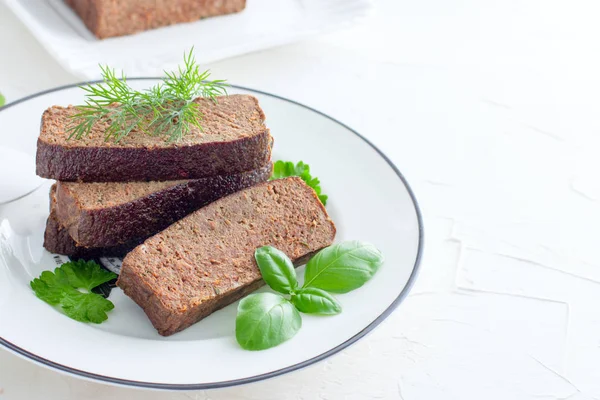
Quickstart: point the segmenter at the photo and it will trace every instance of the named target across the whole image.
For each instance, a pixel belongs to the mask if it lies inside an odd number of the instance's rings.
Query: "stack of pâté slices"
[[[50,214],[47,221],[44,246],[49,252],[68,256],[72,259],[87,259],[109,256],[124,257],[117,286],[143,309],[160,335],[167,336],[182,330],[261,286],[264,282],[254,259],[254,251],[261,246],[273,246],[285,252],[295,264],[300,264],[321,249],[332,244],[335,236],[335,227],[314,190],[298,177],[271,180],[273,139],[265,123],[265,115],[256,97],[236,94],[219,96],[214,99],[197,98],[198,111],[202,116],[202,127],[192,126],[189,132],[178,141],[168,141],[163,137],[134,129],[117,142],[106,139],[107,121],[97,121],[85,136],[77,139],[70,138],[68,126],[78,107],[51,107],[43,113],[37,152],[37,175],[56,180],[50,191]]]

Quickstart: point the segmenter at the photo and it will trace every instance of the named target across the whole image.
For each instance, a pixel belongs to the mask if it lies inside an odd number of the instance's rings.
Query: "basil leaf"
[[[247,350],[262,350],[276,346],[293,337],[301,327],[302,319],[297,309],[287,300],[280,295],[271,293],[259,293],[250,295],[240,301],[236,321],[236,338],[241,347]]]
[[[5,103],[5,98],[0,92],[0,107],[2,107]]]
[[[314,287],[336,293],[346,293],[360,287],[374,275],[383,261],[383,256],[379,250],[370,244],[358,241],[349,241],[331,246],[322,250],[308,262],[305,272],[305,282],[303,287]]]
[[[295,269],[291,261],[284,252],[270,246],[259,247],[255,252],[255,258],[264,280],[273,290],[285,294],[289,294],[296,290],[298,286]]]
[[[300,312],[312,314],[330,315],[339,314],[342,310],[341,306],[335,298],[323,290],[312,287],[308,287],[299,290],[291,299],[292,302]]]

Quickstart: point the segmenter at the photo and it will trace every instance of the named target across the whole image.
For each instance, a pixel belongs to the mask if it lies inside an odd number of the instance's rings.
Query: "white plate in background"
[[[181,62],[183,53],[193,46],[198,62],[205,63],[296,41],[313,34],[331,31],[344,27],[367,15],[371,7],[371,0],[247,0],[247,7],[241,13],[209,18],[194,22],[174,25],[127,36],[98,40],[90,33],[77,15],[61,0],[3,0],[7,5],[55,59],[68,70],[85,79],[99,79],[98,64],[105,64],[117,69],[125,71],[128,76],[161,76],[164,69],[172,69]]]
[[[28,196],[0,207],[0,345],[31,361],[73,375],[119,385],[176,390],[216,388],[251,382],[287,373],[324,359],[347,347],[368,333],[389,315],[407,294],[416,276],[422,249],[422,223],[416,200],[402,175],[380,151],[354,131],[322,113],[281,97],[232,86],[230,93],[248,93],[257,96],[267,117],[267,123],[275,140],[274,159],[302,160],[311,166],[311,172],[321,180],[324,193],[329,195],[327,209],[338,229],[336,241],[361,240],[373,243],[383,252],[386,261],[371,281],[353,292],[337,296],[344,309],[340,315],[329,317],[303,315],[303,327],[294,338],[272,349],[256,352],[242,350],[236,342],[234,329],[237,302],[217,312],[182,332],[166,338],[158,335],[141,309],[118,288],[113,289],[109,299],[115,304],[107,322],[97,325],[80,323],[70,319],[35,297],[28,283],[43,271],[52,269],[65,259],[48,253],[42,246],[45,221],[48,215],[48,183]],[[82,90],[73,85],[37,94],[8,105],[0,111],[0,131],[20,130],[23,134],[6,136],[4,145],[31,155],[35,154],[40,115],[48,106],[56,104],[80,104],[84,98]],[[152,79],[133,80],[129,82],[137,89],[158,83]],[[297,271],[303,275],[303,266]]]

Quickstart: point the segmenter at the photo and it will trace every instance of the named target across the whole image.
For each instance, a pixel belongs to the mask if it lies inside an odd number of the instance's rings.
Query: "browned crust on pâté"
[[[56,194],[57,204],[56,218],[67,230],[78,245],[90,247],[101,247],[114,246],[129,242],[136,238],[144,238],[156,233],[188,214],[220,198],[245,188],[268,180],[272,171],[272,164],[268,163],[260,168],[243,173],[223,175],[184,181],[178,184],[115,206],[87,208],[82,207],[77,198],[77,190],[84,190],[91,184],[58,182]],[[115,183],[112,187],[126,184]]]
[[[46,223],[46,228],[44,234],[44,238],[43,247],[51,253],[65,255],[73,259],[89,259],[106,256],[122,257],[142,242],[144,238],[139,239],[132,242],[112,247],[86,247],[78,246],[69,233],[58,221],[56,217],[56,201],[55,197],[56,187],[55,183],[50,190],[50,213]]]
[[[270,161],[273,138],[264,123],[264,113],[255,97],[247,95],[233,95],[217,97],[217,103],[201,98],[196,99],[203,117],[202,130],[195,127],[179,142],[167,143],[164,137],[151,136],[144,132],[135,130],[118,143],[104,140],[104,132],[108,124],[104,120],[94,125],[90,134],[82,139],[68,139],[68,125],[77,110],[73,107],[51,107],[44,112],[37,144],[36,173],[41,177],[65,181],[98,182],[153,181],[192,179],[243,172],[260,168]]]

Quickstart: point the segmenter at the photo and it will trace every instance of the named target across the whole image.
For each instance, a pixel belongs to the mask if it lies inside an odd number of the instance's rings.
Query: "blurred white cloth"
[[[129,76],[160,76],[165,68],[171,69],[180,63],[184,52],[194,47],[197,59],[201,64],[292,42],[317,33],[334,30],[347,25],[366,15],[371,6],[371,0],[248,0],[246,9],[240,13],[204,19],[196,22],[174,25],[127,36],[98,40],[87,29],[79,17],[61,0],[3,0],[6,4],[54,58],[65,68],[81,78],[90,79],[99,78],[98,64],[106,64],[123,71]]]
[[[0,180],[1,184],[0,197],[0,205],[14,200],[30,193],[41,185],[45,181],[35,174],[35,170],[30,167],[35,164],[34,158],[28,154],[6,147],[0,146]]]

